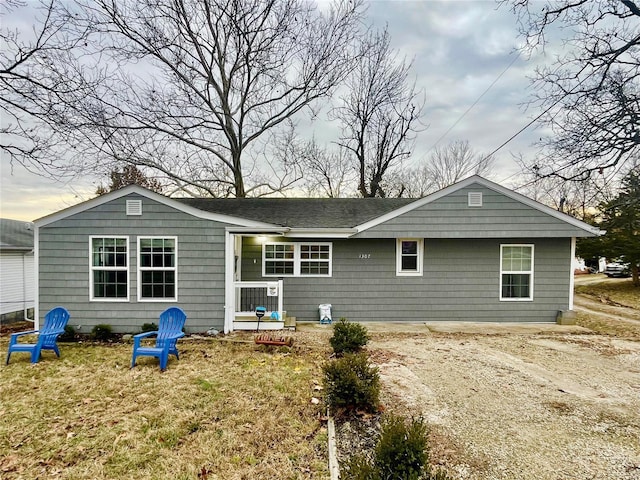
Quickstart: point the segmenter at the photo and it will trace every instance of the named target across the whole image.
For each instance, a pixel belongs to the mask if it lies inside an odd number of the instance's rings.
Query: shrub
[[[400,480],[451,480],[444,470],[431,471],[428,464],[428,431],[427,427],[422,419],[412,419],[408,423],[403,417],[391,414],[383,416],[380,433],[373,454],[372,460],[368,460],[362,455],[357,455],[351,458],[346,464],[341,476],[346,480],[385,480],[389,479]]]
[[[377,471],[370,461],[369,462],[364,455],[361,454],[355,455],[348,460],[341,474],[341,478],[348,480],[380,480],[380,477]]]
[[[60,336],[59,334],[58,340],[62,342],[74,342],[76,339],[76,332],[73,326],[69,325],[66,325],[64,329],[64,334],[63,332]]]
[[[422,419],[412,419],[408,424],[403,417],[391,414],[383,418],[379,440],[375,449],[374,465],[381,478],[394,478],[406,480],[419,480],[425,472],[428,460],[427,447],[427,428]]]
[[[143,333],[152,331],[156,331],[158,330],[158,326],[154,323],[153,322],[151,323],[144,323],[141,328],[141,332]]]
[[[339,409],[354,410],[361,410],[369,412],[376,412],[379,404],[380,380],[378,368],[369,365],[367,353],[358,353],[356,354],[347,354],[326,364],[323,368],[327,404],[333,412]]]
[[[108,341],[112,339],[114,335],[113,336],[112,326],[108,324],[98,324],[93,327],[91,333],[91,339],[98,341]]]
[[[369,339],[366,327],[357,323],[350,322],[345,318],[341,318],[338,322],[334,324],[333,331],[333,335],[330,339],[330,343],[335,353],[339,355],[346,353],[356,352],[366,345]]]

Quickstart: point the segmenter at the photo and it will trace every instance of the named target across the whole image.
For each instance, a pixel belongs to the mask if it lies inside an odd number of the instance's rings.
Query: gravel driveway
[[[589,334],[579,330],[574,333],[552,330],[484,334],[476,333],[410,333],[402,335],[375,335],[369,345],[373,360],[379,365],[388,403],[402,406],[408,415],[423,415],[433,427],[443,444],[435,447],[437,454],[459,479],[498,480],[593,479],[640,480],[640,340],[633,338],[620,338]]]

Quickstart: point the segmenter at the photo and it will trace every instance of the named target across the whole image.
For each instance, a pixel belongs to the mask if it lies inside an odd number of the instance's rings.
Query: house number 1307
[[[360,255],[359,253],[359,258],[362,259],[369,259],[371,258],[371,254],[367,254],[361,253]]]

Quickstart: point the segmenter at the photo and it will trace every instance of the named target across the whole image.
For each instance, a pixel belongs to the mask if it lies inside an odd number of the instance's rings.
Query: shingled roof
[[[27,251],[32,249],[34,245],[34,227],[33,223],[29,222],[7,219],[0,219],[0,249],[5,250],[10,250]]]
[[[299,198],[238,198],[224,199],[200,198],[174,198],[179,202],[204,211],[221,214],[293,228],[351,228],[411,203],[416,199],[392,198],[347,198],[331,199],[323,198],[319,199]]]

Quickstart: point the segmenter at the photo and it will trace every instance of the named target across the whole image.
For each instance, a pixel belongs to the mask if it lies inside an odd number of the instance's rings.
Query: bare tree
[[[437,190],[425,172],[424,164],[423,166],[412,168],[398,169],[393,175],[386,178],[384,187],[389,197],[406,198],[421,198]]]
[[[494,158],[484,154],[475,152],[470,145],[469,141],[455,140],[443,147],[436,146],[423,168],[423,175],[431,181],[434,190],[438,190],[444,188],[472,175],[481,175],[485,176],[491,173]]]
[[[516,189],[521,193],[539,202],[584,221],[591,222],[599,204],[612,199],[618,186],[618,171],[612,171],[594,172],[587,177],[574,181],[569,182],[557,176],[541,176],[537,165],[531,166],[521,158],[517,160],[521,168],[520,184]]]
[[[60,175],[65,171],[66,163],[61,161],[62,153],[68,146],[63,135],[57,135],[49,126],[47,119],[57,117],[60,110],[57,99],[66,95],[84,95],[95,86],[90,82],[81,84],[75,74],[72,53],[79,43],[63,35],[64,24],[55,15],[55,0],[41,5],[38,26],[31,31],[27,28],[19,28],[3,20],[0,30],[0,125],[0,154],[12,163],[16,162],[31,171]],[[17,0],[6,0],[0,4],[0,15],[5,19],[12,15],[27,17],[34,14],[29,3]],[[51,74],[53,64],[57,70],[56,75]],[[67,76],[66,82],[60,79]]]
[[[54,5],[55,21],[64,26],[64,37],[78,41],[71,64],[82,94],[57,95],[55,106],[49,99],[22,98],[52,111],[45,119],[58,135],[81,152],[84,159],[94,159],[94,168],[108,171],[124,162],[152,169],[173,181],[177,189],[241,197],[259,192],[279,190],[290,181],[263,172],[262,167],[276,160],[264,156],[267,138],[306,108],[313,110],[316,101],[331,94],[352,67],[358,44],[362,2],[341,0],[320,12],[313,3],[300,0],[71,0]],[[55,64],[40,66],[42,74],[64,82],[71,72]],[[275,167],[280,175],[296,174],[297,170]]]
[[[357,175],[352,162],[344,149],[336,149],[334,152],[320,146],[313,140],[303,145],[300,155],[302,167],[305,172],[303,186],[306,192],[307,196],[336,198],[354,196]]]
[[[529,0],[503,0],[512,7],[518,18],[529,49],[543,48],[549,45],[552,32],[568,34],[563,43],[561,52],[552,64],[538,70],[534,79],[535,93],[532,103],[543,110],[542,121],[552,128],[552,135],[540,141],[544,154],[535,161],[540,176],[555,176],[567,180],[585,180],[592,174],[619,167],[638,156],[640,144],[640,36],[640,7],[632,0],[596,2],[583,0],[568,0],[541,2]]]
[[[368,50],[359,57],[355,70],[347,82],[347,93],[341,97],[339,106],[333,111],[333,115],[341,122],[343,133],[339,142],[340,146],[347,150],[355,163],[358,173],[358,192],[364,197],[387,196],[383,187],[385,176],[392,172],[403,160],[409,156],[420,124],[424,102],[423,93],[416,89],[415,85],[409,82],[410,63],[403,59],[391,48],[389,35],[386,30],[382,32],[370,32],[367,43]]]
[[[493,167],[494,158],[481,153],[476,153],[467,141],[455,140],[443,147],[436,147],[424,163],[416,168],[408,169],[401,173],[394,179],[393,190],[396,196],[402,196],[412,198],[420,198],[451,185],[472,175],[479,175],[486,176],[490,175]]]

